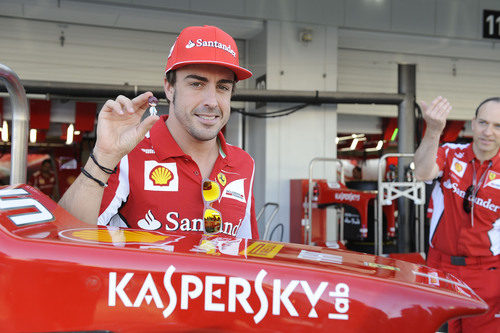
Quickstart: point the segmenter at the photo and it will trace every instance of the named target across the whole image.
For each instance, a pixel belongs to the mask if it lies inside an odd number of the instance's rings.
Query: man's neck
[[[217,137],[211,140],[205,141],[200,141],[192,137],[189,133],[179,126],[169,124],[169,118],[167,118],[166,124],[172,136],[183,152],[191,157],[197,164],[203,176],[204,177],[208,177],[218,156],[219,152],[218,138]],[[173,118],[171,121],[175,121]]]
[[[219,150],[217,141],[217,137],[209,141],[201,141],[203,142],[196,141],[190,142],[187,144],[179,145],[184,153],[191,156],[195,161],[199,161],[201,162],[207,160],[211,160],[217,157]]]

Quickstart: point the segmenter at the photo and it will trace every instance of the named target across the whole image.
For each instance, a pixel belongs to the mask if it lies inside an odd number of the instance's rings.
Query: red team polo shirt
[[[442,177],[432,193],[433,215],[431,220],[430,245],[441,252],[451,256],[477,257],[499,255],[500,251],[500,153],[488,161],[481,163],[476,159],[471,144],[446,144],[438,148],[437,161]],[[473,221],[471,219],[471,214],[467,214],[463,208],[463,201],[467,189],[473,182],[473,162],[476,173],[476,182],[478,183],[485,172],[484,180],[480,186],[475,199]]]
[[[181,150],[169,131],[165,122],[168,116],[163,116],[154,125],[143,140],[127,155],[120,161],[117,173],[110,176],[103,196],[98,224],[162,231],[186,231],[203,232],[203,212],[204,206],[201,189],[202,177],[197,164]],[[258,238],[258,233],[254,207],[253,188],[255,164],[252,158],[240,148],[227,144],[222,134],[219,133],[220,152],[209,178],[219,183],[221,190],[220,199],[210,204],[221,213],[223,225],[221,233],[244,238]]]

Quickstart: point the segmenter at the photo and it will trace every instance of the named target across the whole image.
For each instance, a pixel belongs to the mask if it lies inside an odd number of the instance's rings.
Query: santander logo
[[[190,49],[194,47],[210,47],[220,49],[225,51],[229,53],[234,57],[236,58],[236,52],[232,49],[231,45],[227,45],[222,43],[215,40],[204,40],[200,38],[195,41],[189,40],[185,46],[186,49]]]

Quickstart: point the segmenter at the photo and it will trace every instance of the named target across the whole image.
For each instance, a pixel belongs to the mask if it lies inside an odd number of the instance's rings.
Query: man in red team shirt
[[[131,100],[123,96],[106,101],[98,117],[97,138],[93,153],[79,176],[59,203],[77,218],[92,224],[109,225],[171,232],[182,231],[204,232],[203,213],[208,206],[220,212],[222,217],[221,233],[246,238],[258,238],[253,196],[254,166],[253,159],[241,149],[227,144],[221,131],[230,117],[230,101],[236,81],[251,77],[251,72],[239,66],[238,50],[233,38],[220,29],[212,26],[190,27],[183,30],[172,47],[167,62],[164,88],[169,104],[169,115],[160,117],[153,114],[141,121],[142,114],[148,109],[148,100],[153,94],[147,92]],[[220,190],[218,197],[208,202],[202,198],[202,180],[212,180]]]
[[[56,178],[55,174],[52,170],[52,164],[49,158],[42,161],[40,169],[34,172],[28,182],[28,184],[32,186],[37,188],[45,194],[56,200]]]
[[[478,106],[472,123],[473,141],[468,144],[448,144],[438,147],[440,136],[445,126],[451,107],[446,99],[438,96],[429,107],[423,102],[424,117],[427,127],[425,135],[415,154],[415,174],[419,180],[431,180],[439,177],[439,183],[432,193],[433,209],[430,232],[430,245],[427,262],[429,266],[451,273],[465,282],[482,298],[487,302],[490,308],[487,314],[450,321],[449,332],[500,332],[500,151],[500,97],[489,98]]]

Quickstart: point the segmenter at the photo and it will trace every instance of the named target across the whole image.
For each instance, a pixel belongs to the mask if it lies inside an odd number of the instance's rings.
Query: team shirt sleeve
[[[244,217],[241,222],[238,230],[236,236],[240,238],[245,238],[258,239],[258,229],[255,212],[255,208],[253,190],[255,171],[255,163],[252,158],[248,155],[251,168],[251,176],[249,179],[249,186],[247,196],[247,203]]]
[[[445,165],[447,152],[448,148],[444,146],[440,146],[438,149],[437,153],[436,162],[438,166],[440,171],[441,171],[444,169]]]
[[[127,199],[130,192],[129,179],[128,175],[129,171],[128,164],[128,156],[126,155],[119,163],[116,173],[111,175],[108,181],[108,186],[105,188],[101,204],[98,220],[98,225],[110,225],[122,227],[128,227],[125,220],[124,222],[117,213]]]

